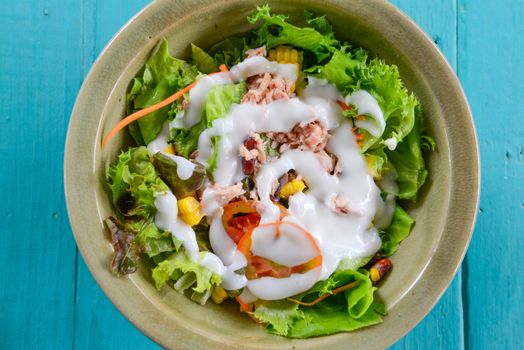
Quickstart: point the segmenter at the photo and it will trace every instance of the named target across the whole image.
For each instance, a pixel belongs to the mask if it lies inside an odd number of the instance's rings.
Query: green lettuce
[[[203,266],[197,261],[192,260],[185,251],[178,251],[178,252],[171,254],[168,258],[161,262],[153,269],[152,275],[156,286],[159,290],[169,279],[178,280],[185,276],[183,281],[193,281],[193,283],[184,283],[184,288],[177,288],[181,291],[193,287],[192,289],[198,293],[203,293],[217,286],[221,283],[221,277]],[[203,257],[204,253],[199,253]]]
[[[382,136],[382,140],[392,137],[399,142],[410,133],[413,128],[415,120],[415,109],[419,106],[419,102],[414,95],[409,93],[401,81],[398,69],[395,65],[388,65],[383,60],[377,59],[370,60],[363,49],[351,50],[349,46],[344,46],[340,50],[336,50],[328,63],[323,66],[316,66],[308,71],[312,73],[317,73],[318,77],[323,78],[336,85],[338,89],[346,95],[360,89],[368,91],[377,101],[384,115],[386,122],[386,129]],[[373,144],[381,139],[375,139]]]
[[[214,61],[213,57],[197,46],[191,43],[191,56],[199,71],[205,74],[207,74],[218,71],[218,68]]]
[[[228,111],[232,104],[240,102],[246,91],[246,86],[245,81],[237,84],[230,84],[216,85],[211,89],[206,97],[205,104],[205,111],[200,121],[190,129],[178,128],[171,129],[170,134],[170,141],[178,155],[188,158],[190,154],[196,150],[198,146],[198,140],[201,134],[206,128],[211,127],[214,120],[222,118],[226,116]],[[216,161],[217,153],[215,152],[208,161],[209,168],[213,170],[216,165]],[[214,137],[213,142],[216,151],[219,140],[219,137]]]
[[[163,253],[173,252],[179,249],[182,243],[182,242],[177,239],[169,232],[161,230],[150,220],[142,220],[138,221],[128,221],[126,224],[126,229],[131,232],[135,232],[135,242],[141,247],[141,251],[147,254],[151,258]]]
[[[239,63],[244,57],[247,50],[251,48],[247,38],[239,37],[231,37],[219,42],[211,47],[209,50],[209,55],[213,57],[216,66],[220,66],[221,64],[225,64],[228,68]]]
[[[200,121],[189,129],[181,128],[171,128],[170,133],[169,141],[172,145],[177,155],[187,158],[197,149],[198,145],[198,140],[202,132],[207,128],[206,121],[203,117]]]
[[[404,209],[397,205],[395,209],[391,224],[385,231],[380,232],[382,243],[380,250],[380,254],[384,256],[390,256],[394,254],[398,248],[400,242],[406,238],[410,234],[411,228],[414,223],[414,221]]]
[[[205,106],[205,112],[207,127],[211,127],[214,120],[225,117],[231,105],[235,103],[240,103],[246,92],[246,82],[242,82],[237,84],[232,84],[216,85],[211,89],[206,97]]]
[[[425,167],[424,159],[422,155],[421,144],[421,132],[422,124],[420,107],[417,107],[414,113],[416,121],[413,128],[406,138],[398,144],[394,151],[385,150],[389,161],[394,168],[397,174],[396,181],[399,187],[398,198],[403,199],[416,200],[417,193],[420,188],[425,182],[428,173]]]
[[[305,302],[310,302],[326,294],[331,294],[334,289],[348,284],[355,281],[359,282],[356,287],[331,296],[312,306],[303,306],[287,300],[263,302],[257,307],[253,315],[262,322],[266,322],[268,331],[277,334],[295,338],[305,338],[336,333],[344,331],[349,331],[382,322],[381,315],[385,314],[385,307],[375,299],[374,294],[377,287],[373,287],[366,270],[345,270],[335,272],[330,278],[319,282],[306,292],[294,297],[294,299]]]
[[[198,74],[197,68],[188,64],[183,60],[170,56],[167,42],[164,38],[155,54],[147,61],[142,75],[134,79],[132,88],[128,96],[129,111],[133,112],[147,107],[160,102],[182,88],[188,85],[194,81]],[[168,111],[170,107],[166,106],[138,120],[130,130],[131,133],[138,145],[147,144],[156,138],[168,116]]]
[[[267,49],[286,44],[309,51],[315,55],[318,62],[330,57],[339,44],[335,38],[330,26],[325,17],[313,18],[310,12],[306,13],[307,22],[314,27],[298,27],[286,22],[288,17],[284,15],[271,15],[269,6],[266,5],[261,7],[257,7],[257,11],[248,17],[248,21],[253,24],[261,20],[261,25],[254,30],[255,38],[255,46],[266,45]]]
[[[150,160],[147,148],[143,147],[132,147],[118,156],[118,162],[107,170],[108,183],[112,193],[112,199],[122,215],[133,217],[149,218],[156,212],[156,208],[154,204],[155,196],[155,192],[163,192],[168,190],[168,188],[158,175]]]

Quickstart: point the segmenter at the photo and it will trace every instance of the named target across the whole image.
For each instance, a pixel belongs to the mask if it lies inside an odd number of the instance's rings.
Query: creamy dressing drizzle
[[[372,116],[375,120],[358,120],[355,122],[355,126],[366,130],[372,135],[379,138],[385,130],[385,121],[383,113],[379,106],[379,105],[375,98],[365,90],[358,90],[349,95],[345,99],[346,103],[354,105],[357,109],[358,113],[364,115],[366,114]]]
[[[292,168],[304,179],[308,187],[307,193],[297,193],[289,198],[289,215],[282,220],[281,227],[296,225],[310,232],[320,248],[323,264],[304,273],[294,273],[286,278],[264,277],[252,280],[234,272],[245,267],[247,262],[225,230],[221,220],[222,208],[210,186],[205,189],[202,200],[204,213],[210,221],[209,239],[214,253],[198,252],[194,230],[178,218],[176,198],[171,192],[156,195],[155,204],[158,211],[154,219],[158,227],[170,232],[183,242],[183,246],[193,259],[199,259],[200,263],[222,276],[222,286],[232,291],[245,287],[239,298],[246,302],[253,302],[258,298],[266,300],[282,299],[307,290],[319,280],[328,278],[343,258],[358,258],[372,256],[380,247],[381,242],[376,229],[372,224],[374,219],[383,225],[391,220],[394,198],[386,197],[386,204],[381,198],[379,189],[368,172],[366,164],[351,129],[353,125],[344,119],[335,101],[344,99],[336,87],[323,80],[309,77],[309,84],[298,98],[276,101],[267,105],[241,104],[232,105],[227,116],[214,122],[199,138],[197,161],[205,164],[214,151],[210,137],[220,136],[217,165],[214,175],[215,182],[220,185],[232,185],[243,179],[239,147],[251,132],[289,132],[297,124],[316,120],[333,133],[326,149],[338,158],[342,171],[339,175],[331,175],[324,170],[316,156],[310,151],[288,150],[277,159],[267,161],[259,170],[256,181],[256,189],[262,203],[261,224],[279,221],[280,210],[270,199],[271,190],[280,176]],[[198,123],[203,112],[206,95],[214,85],[238,82],[260,73],[276,73],[295,81],[298,75],[297,65],[272,62],[256,55],[231,68],[230,72],[201,78],[189,95],[189,108],[178,116],[170,126],[189,127]],[[289,230],[276,236],[271,226],[260,226],[253,231],[251,251],[285,266],[296,266],[308,261],[317,254],[312,246],[307,243],[300,229]],[[359,113],[370,115],[374,119],[356,122],[355,126],[367,129],[373,136],[381,136],[385,127],[384,117],[376,100],[367,91],[359,90],[345,98],[346,102],[355,105]],[[149,145],[150,152],[162,151],[167,141],[168,130],[163,130],[160,136]],[[191,166],[175,157],[180,170],[178,176],[187,178],[191,176]],[[334,212],[336,199],[343,198],[349,211],[345,215]],[[388,147],[397,146],[389,141]]]
[[[219,73],[212,75],[206,75],[199,79],[196,85],[189,93],[189,106],[186,111],[179,114],[173,122],[173,126],[180,128],[182,127],[188,129],[190,128],[199,122],[204,111],[205,103],[207,95],[214,86],[227,84],[233,82],[229,73],[225,72],[223,73]]]
[[[188,254],[191,260],[196,261],[211,271],[221,276],[222,280],[222,286],[227,289],[234,290],[239,289],[245,286],[247,281],[246,277],[235,273],[235,271],[245,266],[246,261],[243,255],[238,252],[235,259],[229,264],[225,265],[223,259],[213,253],[207,252],[199,252],[198,246],[195,233],[193,229],[178,217],[178,213],[177,200],[173,193],[169,192],[158,193],[155,198],[155,206],[157,210],[155,217],[155,223],[158,228],[169,232],[182,242],[183,247]]]

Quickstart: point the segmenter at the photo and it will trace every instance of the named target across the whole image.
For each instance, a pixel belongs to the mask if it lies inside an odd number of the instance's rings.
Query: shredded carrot
[[[338,100],[335,102],[340,106],[342,110],[352,110],[352,107],[348,105],[345,102]]]
[[[327,293],[310,302],[304,302],[291,298],[287,298],[287,300],[291,301],[304,306],[312,306],[325,299],[330,296],[337,294],[344,291],[355,287],[359,285],[359,281],[354,281],[346,285],[333,289],[332,293]]]
[[[102,148],[117,134],[123,129],[130,124],[135,121],[151,113],[164,107],[169,105],[181,97],[188,92],[195,86],[197,82],[196,81],[183,88],[164,100],[158,103],[140,110],[128,116],[120,121],[107,135],[102,142]],[[223,72],[228,72],[228,68],[225,64],[221,64],[219,68],[221,71],[208,74],[211,75]]]
[[[356,132],[355,135],[356,135],[356,139],[359,141],[363,140],[365,136],[364,133],[358,132]]]

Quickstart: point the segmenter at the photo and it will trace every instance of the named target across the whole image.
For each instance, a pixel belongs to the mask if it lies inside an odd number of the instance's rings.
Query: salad
[[[247,36],[226,38],[206,51],[192,43],[190,61],[170,56],[167,40],[163,40],[131,84],[127,99],[127,114],[103,140],[103,147],[122,129],[127,128],[136,145],[123,151],[106,173],[116,214],[105,220],[115,250],[111,268],[118,275],[133,274],[141,257],[153,261],[152,276],[157,288],[169,285],[202,305],[211,300],[218,304],[226,301],[239,303],[240,310],[275,334],[296,338],[304,338],[354,330],[381,322],[387,308],[376,296],[377,285],[392,266],[389,258],[409,234],[414,221],[400,205],[414,200],[427,175],[422,152],[436,147],[432,138],[424,134],[420,102],[403,85],[396,67],[336,39],[331,26],[325,17],[305,11],[306,27],[289,24],[286,16],[271,14],[268,5],[258,8],[247,20],[256,26]]]

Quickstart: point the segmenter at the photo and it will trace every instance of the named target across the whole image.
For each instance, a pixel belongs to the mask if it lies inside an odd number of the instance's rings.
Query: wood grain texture
[[[0,11],[0,30],[4,34],[0,40],[0,161],[7,166],[0,173],[0,184],[5,197],[0,204],[0,347],[7,349],[150,349],[158,347],[130,324],[114,307],[96,284],[76,250],[67,219],[62,188],[62,160],[65,135],[70,112],[81,82],[99,52],[123,24],[147,4],[148,0],[81,0],[33,0],[18,2],[12,1]],[[524,50],[524,4],[520,1],[459,0],[429,1],[395,0],[391,1],[414,19],[436,42],[458,73],[466,91],[473,111],[481,145],[483,177],[481,204],[477,227],[464,267],[432,312],[411,332],[398,342],[392,349],[520,349],[524,347],[521,333],[524,328],[523,287],[524,274],[515,264],[522,257],[524,217],[524,130],[520,105],[524,97],[522,54]]]
[[[78,40],[80,33],[79,8],[75,0],[13,2],[0,10],[0,106],[0,158],[3,169],[0,173],[0,181],[3,197],[0,207],[0,347],[6,349],[71,349],[73,336],[74,289],[76,249],[69,227],[65,206],[62,183],[62,161],[67,124],[80,80],[79,49]]]
[[[476,230],[467,255],[464,278],[466,299],[467,347],[473,349],[524,349],[522,334],[524,328],[524,274],[520,266],[524,249],[524,133],[522,105],[524,98],[524,67],[521,60],[524,50],[524,4],[519,0],[508,0],[501,2],[473,0],[459,0],[459,20],[458,71],[471,105],[477,128],[482,158],[482,183],[480,207]]]
[[[75,323],[73,349],[152,349],[159,347],[131,324],[125,318],[114,306],[105,295],[91,275],[80,255],[76,270],[76,286],[77,294],[74,321]],[[128,20],[150,2],[146,0],[136,0],[132,1],[122,0],[103,1],[99,0],[82,0],[82,19],[83,27],[81,39],[82,69],[82,78],[87,74],[92,64],[104,47],[117,32]]]

